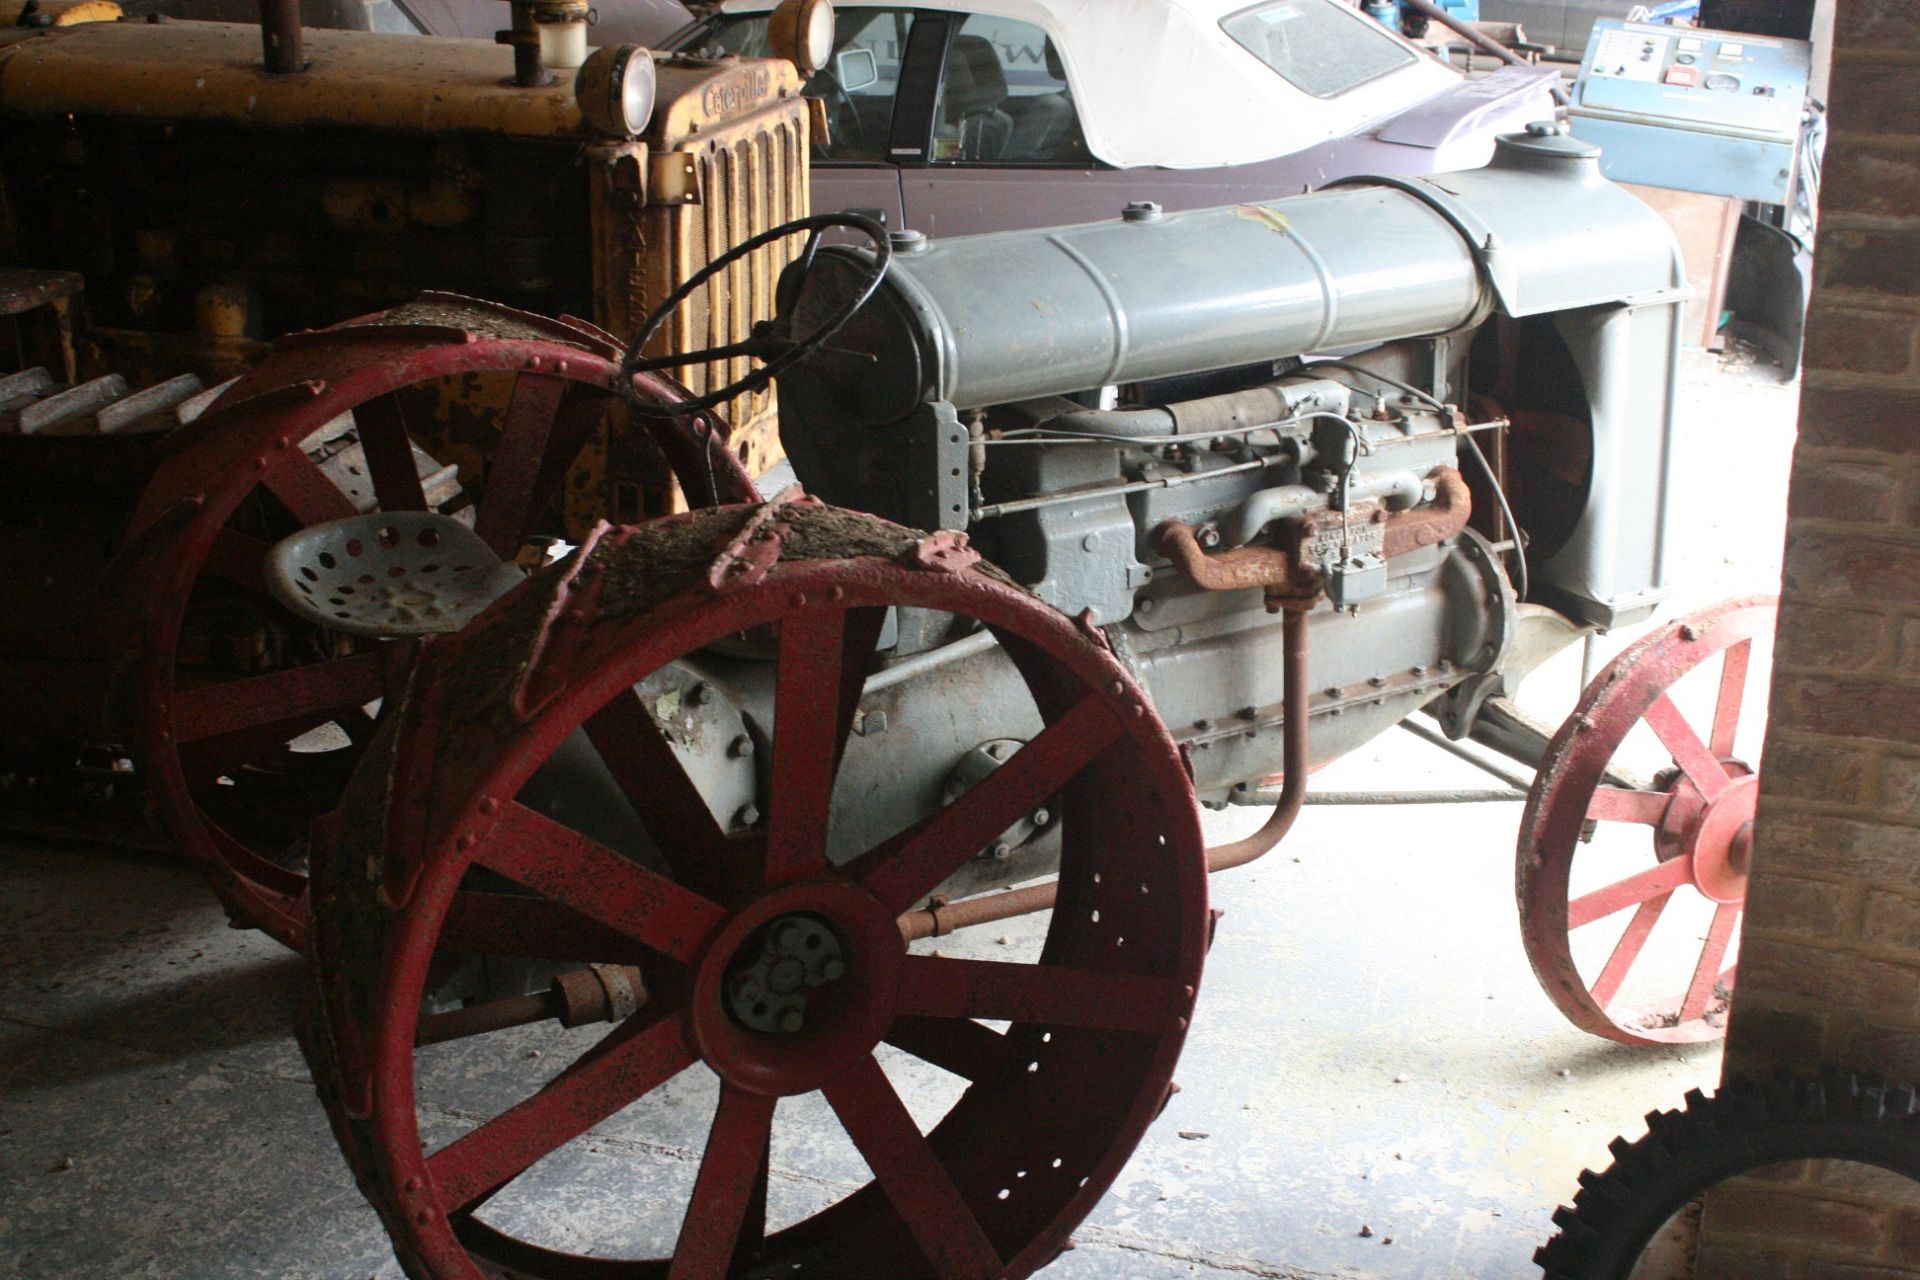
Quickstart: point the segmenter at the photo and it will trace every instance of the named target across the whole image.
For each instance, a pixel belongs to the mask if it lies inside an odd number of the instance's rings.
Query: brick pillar
[[[1780,619],[1752,877],[1726,1059],[1728,1072],[1764,1073],[1782,1064],[1806,1072],[1833,1065],[1920,1081],[1920,356],[1920,47],[1917,0],[1837,0],[1830,128],[1797,451],[1793,466]],[[1795,1169],[1727,1185],[1708,1198],[1700,1226],[1698,1280],[1844,1276],[1920,1277],[1920,1187],[1847,1167]]]
[[[1920,359],[1920,55],[1915,0],[1839,0],[1826,176],[1797,450],[1794,461],[1779,629],[1755,858],[1727,1056],[1731,1071],[1841,1064],[1920,1080]]]

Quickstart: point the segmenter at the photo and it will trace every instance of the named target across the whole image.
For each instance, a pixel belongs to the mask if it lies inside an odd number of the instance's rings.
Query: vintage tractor
[[[569,556],[522,581],[466,549],[454,584],[443,547],[469,545],[446,517],[372,514],[314,526],[274,546],[263,571],[285,609],[368,644],[352,661],[402,671],[315,861],[308,1059],[348,1160],[415,1278],[1025,1277],[1058,1254],[1166,1101],[1211,936],[1206,876],[1270,850],[1297,815],[1309,770],[1424,709],[1455,739],[1474,738],[1537,765],[1517,862],[1528,951],[1553,1001],[1589,1031],[1640,1044],[1720,1034],[1757,779],[1733,748],[1752,642],[1770,625],[1766,601],[1741,601],[1657,630],[1604,670],[1557,733],[1535,729],[1504,696],[1543,656],[1591,631],[1647,618],[1666,590],[1668,457],[1683,276],[1671,238],[1653,213],[1600,177],[1595,150],[1546,125],[1503,140],[1490,168],[1417,180],[1360,179],[1279,203],[1170,215],[1144,204],[1102,224],[929,243],[910,234],[800,254],[780,287],[783,352],[812,351],[781,380],[782,438],[805,491],[593,530]],[[250,379],[263,446],[335,414],[385,362],[336,346],[326,368],[289,346]],[[445,1009],[431,995],[448,961],[477,953],[546,967],[550,990]],[[436,347],[405,310],[338,334],[430,364],[484,325],[476,316]],[[645,1196],[612,1197],[589,1171],[601,1142],[660,1160]],[[1276,801],[1254,836],[1206,849],[1198,806]],[[1595,827],[1636,828],[1641,863],[1580,871]],[[601,385],[609,356],[554,331],[538,356]],[[1706,938],[1651,947],[1655,922],[1683,898],[1707,904]],[[1711,680],[1697,731],[1668,689],[1696,667]],[[1639,773],[1616,750],[1641,725],[1655,737],[1663,767]],[[931,936],[1049,910],[1038,931]],[[1604,920],[1611,944],[1583,965],[1576,937]],[[612,1023],[561,1042],[518,1027]],[[404,606],[346,591],[391,582]]]
[[[274,542],[303,525],[369,511],[426,510],[452,515],[509,557],[611,520],[632,522],[694,503],[751,499],[753,477],[780,459],[771,391],[739,346],[774,312],[774,282],[797,240],[704,271],[723,251],[807,212],[810,114],[789,61],[664,58],[624,45],[555,72],[532,45],[300,29],[285,4],[265,27],[169,21],[66,21],[82,8],[59,5],[0,35],[0,204],[0,331],[13,371],[0,379],[0,539],[13,566],[0,615],[0,807],[7,821],[131,838],[155,807],[174,841],[204,869],[236,920],[302,945],[305,843],[311,818],[330,810],[398,668],[388,653],[297,622],[263,593],[261,558]],[[272,349],[267,340],[403,304],[413,331],[440,339],[430,358],[383,330],[333,329]],[[610,369],[650,311],[650,357],[723,347],[718,357],[616,384]],[[271,425],[295,402],[333,408],[292,435]],[[339,398],[341,366],[361,371],[356,398]],[[475,310],[429,286],[509,304]]]

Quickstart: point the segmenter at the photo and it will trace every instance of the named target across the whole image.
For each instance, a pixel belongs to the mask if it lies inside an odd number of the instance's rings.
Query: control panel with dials
[[[1603,169],[1615,180],[1781,204],[1788,198],[1805,117],[1811,47],[1806,41],[1603,19],[1596,23],[1575,84],[1570,110],[1573,133],[1603,147]]]

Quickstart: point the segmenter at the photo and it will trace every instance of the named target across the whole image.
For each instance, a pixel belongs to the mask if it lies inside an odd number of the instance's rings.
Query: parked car
[[[1470,81],[1340,0],[838,0],[831,54],[808,82],[808,95],[823,99],[831,137],[815,147],[813,195],[816,211],[862,211],[898,227],[944,236],[1097,220],[1139,200],[1177,209],[1281,198],[1357,173],[1414,174],[1477,166],[1489,158],[1494,137],[1551,115],[1552,70],[1518,66]],[[771,0],[732,0],[667,43],[674,50],[768,55]]]

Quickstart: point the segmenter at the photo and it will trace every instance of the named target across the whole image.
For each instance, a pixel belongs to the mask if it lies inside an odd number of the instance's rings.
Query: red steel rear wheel
[[[1572,1022],[1595,1035],[1631,1044],[1700,1042],[1722,1037],[1737,966],[1731,961],[1744,901],[1759,777],[1736,753],[1754,640],[1772,632],[1777,604],[1770,597],[1734,600],[1669,623],[1626,649],[1596,677],[1548,748],[1523,812],[1515,882],[1527,954],[1546,993]],[[1637,726],[1644,726],[1672,764],[1643,779],[1627,773],[1622,748]],[[1669,691],[1698,668],[1697,701],[1691,717]],[[1615,941],[1579,961],[1576,944],[1597,934]],[[1620,861],[1622,844],[1639,852],[1640,864]],[[1690,912],[1700,918],[1690,926],[1677,918]]]
[[[712,1280],[731,1275],[963,1280],[1026,1276],[1058,1255],[1164,1104],[1200,976],[1207,922],[1204,852],[1189,780],[1147,697],[1092,634],[982,566],[957,566],[908,530],[828,507],[783,510],[784,561],[710,576],[708,563],[755,509],[723,508],[613,532],[459,635],[427,643],[405,707],[382,731],[350,787],[333,850],[316,863],[314,960],[322,1014],[304,1040],[343,1147],[412,1277],[664,1277]],[[979,619],[1012,657],[1046,728],[980,786],[866,852],[832,865],[825,854],[837,766],[889,606],[913,606]],[[597,960],[642,966],[650,999],[567,1061],[550,1043],[536,1066],[512,1036],[467,1042],[457,1066],[414,1044],[424,983],[475,867],[511,883],[528,915],[573,915],[609,936]],[[1047,796],[1060,799],[1062,890],[1033,963],[963,958],[905,945],[896,920]],[[764,822],[716,815],[680,763],[648,681],[676,660],[751,633],[770,666],[773,718]],[[564,743],[590,740],[659,847],[655,871],[535,806],[524,787]],[[581,1172],[615,1149],[651,1161],[645,1189],[602,1199]],[[781,985],[781,966],[811,973],[803,1007],[769,1019],[758,998]],[[901,1072],[939,1077],[953,1100],[935,1107]],[[504,951],[515,926],[503,914],[492,951]]]
[[[309,824],[332,807],[371,730],[372,712],[405,675],[413,642],[355,641],[297,623],[267,595],[261,567],[272,540],[306,526],[360,512],[428,509],[415,443],[446,423],[432,421],[436,389],[512,381],[502,411],[472,415],[455,447],[466,456],[452,505],[470,504],[477,531],[507,559],[529,534],[562,534],[558,513],[570,470],[618,402],[617,344],[592,328],[447,295],[431,295],[406,307],[285,340],[178,439],[141,498],[116,572],[131,611],[130,695],[121,704],[144,776],[171,834],[202,871],[237,923],[256,926],[296,949],[306,942],[304,853]],[[302,444],[349,412],[364,460],[352,470],[323,470]],[[702,467],[728,501],[751,495],[751,486],[729,454],[717,469]]]

